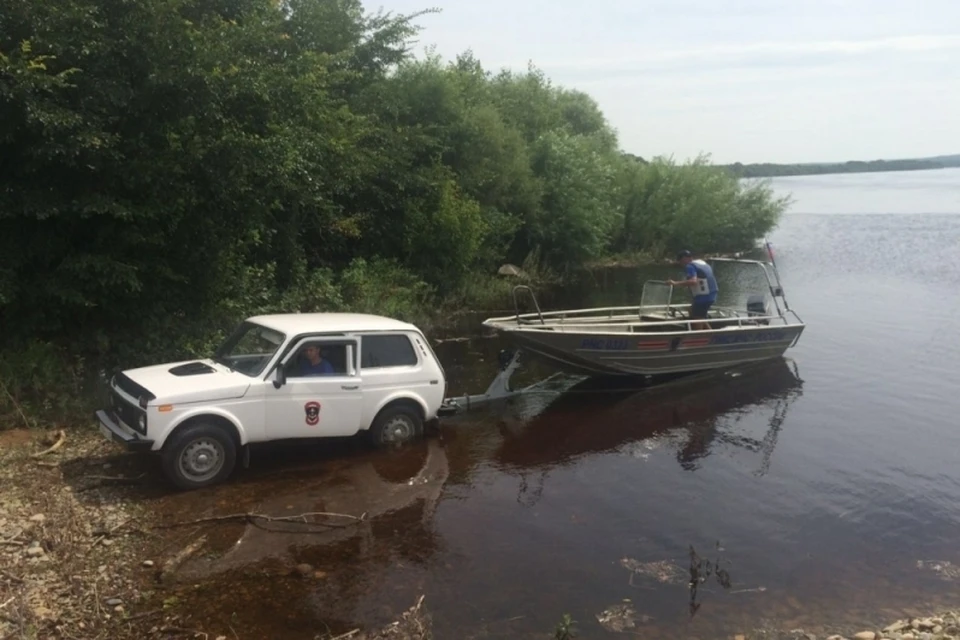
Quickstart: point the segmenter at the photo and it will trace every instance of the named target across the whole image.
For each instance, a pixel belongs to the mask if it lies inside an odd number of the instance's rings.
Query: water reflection
[[[789,406],[802,394],[802,381],[795,363],[782,357],[768,362],[716,372],[679,377],[651,385],[640,382],[621,382],[616,386],[608,380],[591,378],[576,384],[544,407],[539,399],[516,402],[512,412],[498,422],[503,440],[493,457],[506,470],[544,472],[555,466],[571,464],[579,457],[632,448],[651,448],[667,443],[675,443],[677,461],[685,470],[694,471],[717,445],[727,445],[758,453],[761,459],[754,473],[765,475]],[[763,434],[746,433],[737,426],[741,417],[756,412],[758,406],[772,411]]]
[[[437,545],[423,545],[430,532],[433,515],[449,472],[447,456],[441,444],[435,440],[428,440],[417,446],[394,452],[373,454],[337,465],[330,472],[310,478],[287,478],[279,482],[263,482],[246,489],[254,491],[242,502],[255,505],[250,512],[280,517],[284,520],[250,519],[227,547],[214,554],[200,555],[180,570],[182,574],[210,574],[260,564],[266,560],[273,560],[276,566],[287,568],[319,558],[311,549],[345,542],[369,544],[379,535],[393,536],[399,525],[384,519],[389,516],[403,522],[404,535],[422,534],[417,559],[423,560],[422,551]],[[343,514],[364,518],[360,523],[324,514]],[[395,545],[401,551],[405,545]]]
[[[701,604],[698,599],[699,586],[713,577],[722,588],[728,591],[731,587],[731,577],[729,571],[723,567],[720,559],[712,560],[703,560],[696,551],[693,545],[690,545],[689,552],[690,557],[689,604],[689,610],[691,619],[699,611]],[[719,541],[716,546],[718,551],[720,550]],[[725,564],[729,565],[729,561]]]
[[[763,579],[752,560],[754,535],[762,537],[775,529],[753,530],[746,538],[739,533],[754,508],[767,509],[772,502],[757,498],[722,500],[724,489],[732,487],[743,495],[745,486],[777,490],[778,482],[752,481],[766,474],[789,412],[803,392],[803,381],[795,362],[782,358],[720,372],[682,376],[652,384],[639,380],[557,380],[556,389],[516,397],[487,415],[479,410],[454,432],[461,452],[453,466],[460,470],[464,457],[472,470],[451,493],[464,498],[462,503],[445,502],[441,530],[468,557],[484,557],[483,565],[464,563],[474,570],[455,594],[459,598],[478,598],[505,619],[524,613],[530,621],[514,623],[510,632],[544,626],[566,610],[587,626],[649,630],[653,625],[665,630],[692,618],[715,625],[718,611],[752,604],[745,595],[725,597],[732,591],[753,592]],[[474,614],[451,599],[441,604],[454,609],[441,624],[455,626],[452,620]],[[529,609],[514,603],[532,599],[540,617],[534,619]],[[483,596],[492,589],[500,595],[491,602]],[[543,588],[542,575],[551,575],[549,587]],[[630,608],[621,606],[625,597],[633,601]],[[731,552],[713,544],[720,540]],[[474,533],[481,522],[483,534]]]
[[[248,637],[314,638],[319,630],[340,634],[356,627],[359,620],[372,625],[386,624],[410,605],[407,590],[411,575],[418,576],[443,546],[434,528],[435,512],[449,473],[448,457],[441,441],[431,439],[399,451],[366,453],[349,459],[333,459],[248,483],[227,484],[217,488],[215,514],[251,513],[283,517],[283,521],[251,518],[238,523],[222,522],[180,528],[186,536],[177,546],[197,549],[164,581],[186,609],[202,609],[209,620],[245,629]],[[176,521],[184,522],[190,496],[176,495]],[[323,513],[364,516],[359,523]]]

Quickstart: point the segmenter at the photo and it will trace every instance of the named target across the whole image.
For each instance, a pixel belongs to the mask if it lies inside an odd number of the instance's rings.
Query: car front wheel
[[[181,489],[194,489],[218,483],[231,474],[236,462],[236,444],[230,434],[220,427],[204,423],[198,423],[184,428],[173,435],[170,442],[164,447],[163,460],[163,469],[168,478]]]

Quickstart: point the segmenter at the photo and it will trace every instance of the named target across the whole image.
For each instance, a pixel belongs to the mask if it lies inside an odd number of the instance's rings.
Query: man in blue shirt
[[[667,280],[670,285],[675,286],[691,287],[693,294],[693,300],[689,315],[690,319],[706,319],[710,307],[716,300],[719,288],[711,267],[705,261],[698,259],[693,259],[690,251],[684,250],[677,255],[678,262],[684,267],[686,279],[682,281]],[[707,322],[698,322],[691,325],[694,330],[705,330],[710,328]]]
[[[301,364],[301,375],[308,376],[336,375],[332,365],[329,361],[322,358],[319,347],[315,345],[308,345],[304,351],[307,360]]]

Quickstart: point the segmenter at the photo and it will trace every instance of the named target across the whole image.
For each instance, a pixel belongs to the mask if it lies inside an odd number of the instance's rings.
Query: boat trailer
[[[438,412],[440,416],[454,415],[484,405],[518,395],[537,391],[546,386],[551,382],[561,378],[570,379],[571,385],[582,380],[586,376],[573,376],[561,372],[557,372],[535,383],[516,389],[511,385],[511,378],[522,365],[524,358],[524,351],[520,349],[512,350],[503,349],[498,353],[498,372],[485,391],[480,394],[467,394],[445,398]]]

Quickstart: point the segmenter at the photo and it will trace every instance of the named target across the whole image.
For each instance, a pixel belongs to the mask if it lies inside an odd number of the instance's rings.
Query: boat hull
[[[563,371],[584,375],[620,376],[655,375],[709,370],[780,357],[797,341],[804,328],[802,324],[794,325],[770,326],[724,331],[693,331],[680,334],[600,333],[533,330],[528,328],[496,327],[501,334],[526,353]]]

